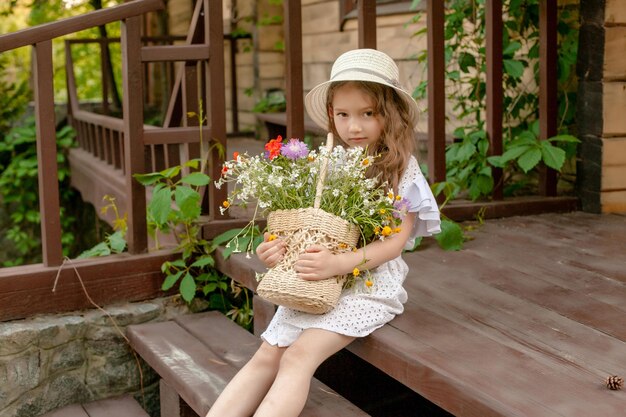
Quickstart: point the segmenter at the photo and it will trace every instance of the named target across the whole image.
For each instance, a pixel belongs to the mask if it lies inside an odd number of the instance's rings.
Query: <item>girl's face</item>
[[[340,87],[335,91],[330,111],[330,117],[334,119],[334,124],[342,140],[350,147],[364,147],[373,145],[380,139],[384,125],[382,117],[374,111],[376,110],[374,99],[368,95],[356,86],[351,84],[347,84]]]

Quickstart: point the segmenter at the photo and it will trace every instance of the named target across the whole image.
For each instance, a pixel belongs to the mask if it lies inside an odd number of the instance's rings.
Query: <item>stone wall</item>
[[[128,325],[169,319],[177,315],[189,313],[186,307],[170,297],[145,302],[106,307],[107,311],[118,326],[119,330],[105,313],[97,309],[66,314],[35,317],[31,319],[0,323],[0,417],[36,417],[50,410],[70,404],[91,401],[131,392],[142,405],[142,384],[146,409],[152,416],[158,416],[158,376],[141,360],[142,383],[137,360],[121,334]]]

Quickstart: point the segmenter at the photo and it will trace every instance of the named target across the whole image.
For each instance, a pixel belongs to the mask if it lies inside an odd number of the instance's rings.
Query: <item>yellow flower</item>
[[[274,234],[270,234],[268,238],[268,242],[270,242],[277,239],[278,236]]]
[[[348,245],[345,243],[340,243],[339,246],[340,249],[344,249],[348,248]]]
[[[392,231],[391,227],[387,226],[385,226],[382,230],[381,234],[384,236],[388,236],[391,235]]]
[[[312,162],[316,159],[312,156],[307,156],[307,157],[308,162]]]
[[[393,192],[389,192],[388,194],[388,198],[393,199],[394,197],[394,196]]]
[[[379,212],[380,214],[384,214],[386,213],[386,209],[382,208],[384,209],[380,209]]]
[[[400,227],[396,227],[393,231],[395,234],[396,232],[396,234],[401,232],[401,228]]]
[[[355,276],[355,277],[360,275],[360,271],[359,269],[355,267],[352,272],[353,276]]]
[[[365,284],[367,287],[371,287],[373,286],[373,282],[369,279],[368,278],[365,282]]]
[[[370,162],[369,158],[365,158],[362,163],[363,166],[367,166],[371,163]]]
[[[224,200],[222,204],[225,208],[229,208],[230,206],[230,202],[226,200],[225,201]]]
[[[377,235],[380,234],[381,228],[378,226],[377,225],[374,229],[374,233]]]
[[[398,201],[399,201],[403,198],[399,195],[398,195],[394,198]]]

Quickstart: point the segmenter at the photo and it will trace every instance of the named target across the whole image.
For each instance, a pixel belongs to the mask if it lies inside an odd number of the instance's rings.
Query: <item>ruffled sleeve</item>
[[[402,197],[409,201],[409,205],[408,212],[416,212],[417,216],[416,221],[408,241],[405,247],[413,247],[415,238],[419,236],[429,236],[441,232],[440,223],[440,214],[436,200],[425,177],[424,177],[415,158],[412,157],[401,180],[399,190]]]

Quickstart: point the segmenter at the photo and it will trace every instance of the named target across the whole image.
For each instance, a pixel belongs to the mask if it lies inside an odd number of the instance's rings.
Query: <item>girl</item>
[[[371,272],[374,284],[370,291],[365,292],[354,287],[344,290],[337,306],[327,314],[315,315],[279,307],[267,330],[262,335],[263,343],[257,352],[228,385],[209,412],[207,417],[242,416],[298,416],[305,405],[312,376],[319,365],[329,357],[349,344],[354,338],[366,336],[402,312],[408,296],[402,285],[409,269],[401,257],[403,249],[412,247],[415,238],[440,232],[439,212],[433,195],[412,154],[414,149],[414,131],[418,116],[417,103],[398,83],[398,68],[389,56],[376,50],[358,49],[342,54],[333,65],[330,80],[315,87],[305,98],[305,106],[312,119],[323,128],[328,129],[348,147],[366,147],[371,154],[380,155],[370,169],[369,175],[391,185],[395,193],[409,200],[408,214],[403,218],[400,232],[385,240],[377,240],[354,252],[333,254],[323,246],[312,245],[296,262],[295,269],[301,279],[319,280],[350,273],[356,265]],[[257,249],[257,256],[268,267],[274,266],[285,253],[284,243],[280,239],[269,241],[266,233],[266,239]]]

